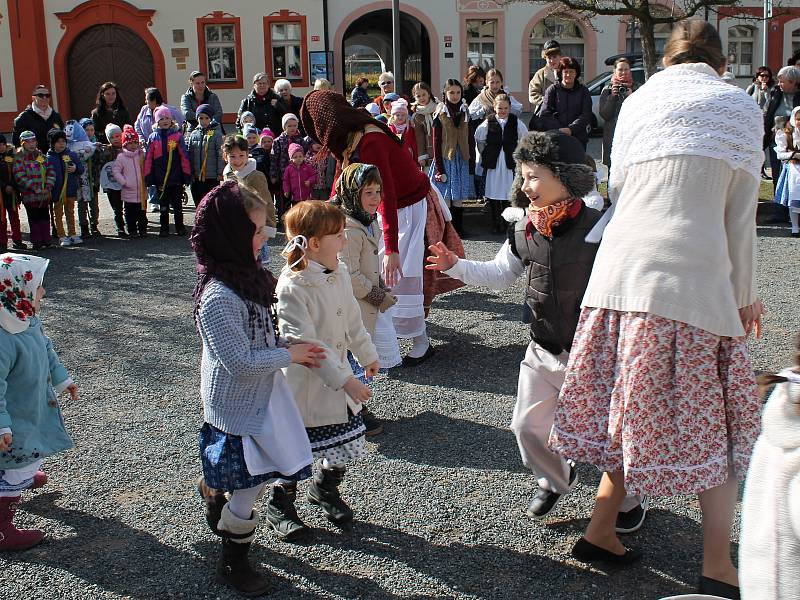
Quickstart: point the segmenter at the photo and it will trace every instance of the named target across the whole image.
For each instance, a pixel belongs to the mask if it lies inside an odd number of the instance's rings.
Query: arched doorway
[[[70,104],[73,117],[87,116],[94,105],[98,88],[104,81],[114,81],[130,112],[134,112],[141,103],[144,88],[155,85],[154,66],[153,57],[147,45],[135,32],[124,26],[113,24],[91,26],[80,34],[69,51],[67,62]]]
[[[344,75],[345,91],[353,87],[355,79],[363,73],[369,75],[383,63],[385,70],[393,70],[392,41],[392,13],[390,9],[379,9],[364,14],[353,21],[347,28],[342,39],[342,71]],[[401,62],[404,71],[400,74],[395,73],[395,77],[398,82],[402,81],[402,93],[409,95],[412,87],[417,81],[427,81],[437,87],[439,82],[432,82],[430,36],[426,27],[418,18],[402,11],[400,16]]]

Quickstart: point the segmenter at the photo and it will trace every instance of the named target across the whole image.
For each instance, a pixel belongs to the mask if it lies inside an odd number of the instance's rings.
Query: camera
[[[628,87],[625,85],[623,85],[622,84],[618,86],[618,95],[626,95],[628,92]]]

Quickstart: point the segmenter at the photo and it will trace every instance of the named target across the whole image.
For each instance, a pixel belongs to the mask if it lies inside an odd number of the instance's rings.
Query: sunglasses
[[[41,98],[50,98],[52,94],[38,93],[34,96]]]
[[[390,81],[385,81],[380,83],[379,82],[379,86],[383,86],[388,85],[394,83]]]

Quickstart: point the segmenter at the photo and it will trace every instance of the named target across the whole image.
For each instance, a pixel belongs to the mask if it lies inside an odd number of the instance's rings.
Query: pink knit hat
[[[298,151],[304,154],[305,154],[305,150],[304,150],[303,146],[297,143],[291,143],[288,148],[288,154],[290,158]]]
[[[399,113],[408,113],[408,102],[402,98],[395,101],[391,103],[391,116]]]
[[[169,108],[162,105],[158,107],[153,111],[153,118],[156,123],[162,119],[172,119],[172,114]]]
[[[270,128],[266,127],[261,131],[259,138],[262,139],[266,137],[272,139],[276,138],[275,137],[274,133],[272,132]]]

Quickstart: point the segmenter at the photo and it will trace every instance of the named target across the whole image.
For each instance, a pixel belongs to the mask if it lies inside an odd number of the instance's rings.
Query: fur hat
[[[118,133],[122,134],[122,129],[117,125],[113,123],[109,123],[105,128],[104,132],[107,139],[110,143],[112,135]]]
[[[284,128],[285,129],[288,121],[293,120],[299,123],[299,119],[298,118],[295,114],[291,113],[287,113],[283,115],[281,123],[283,129]]]
[[[123,127],[122,140],[123,147],[129,143],[134,141],[138,142],[139,140],[138,136],[132,126],[128,124]]]
[[[288,156],[291,158],[296,152],[300,152],[304,154],[305,156],[305,151],[302,145],[297,143],[291,143],[288,148]]]
[[[581,198],[594,189],[595,179],[593,171],[586,163],[586,153],[582,145],[575,137],[556,131],[530,132],[521,139],[513,155],[516,162],[515,176],[509,196],[513,206],[524,208],[528,206],[529,200],[522,190],[523,181],[521,171],[521,163],[534,163],[548,168],[558,177],[572,197]]]
[[[153,118],[156,124],[163,119],[168,119],[172,120],[172,113],[168,107],[162,105],[156,108],[153,112]]]

